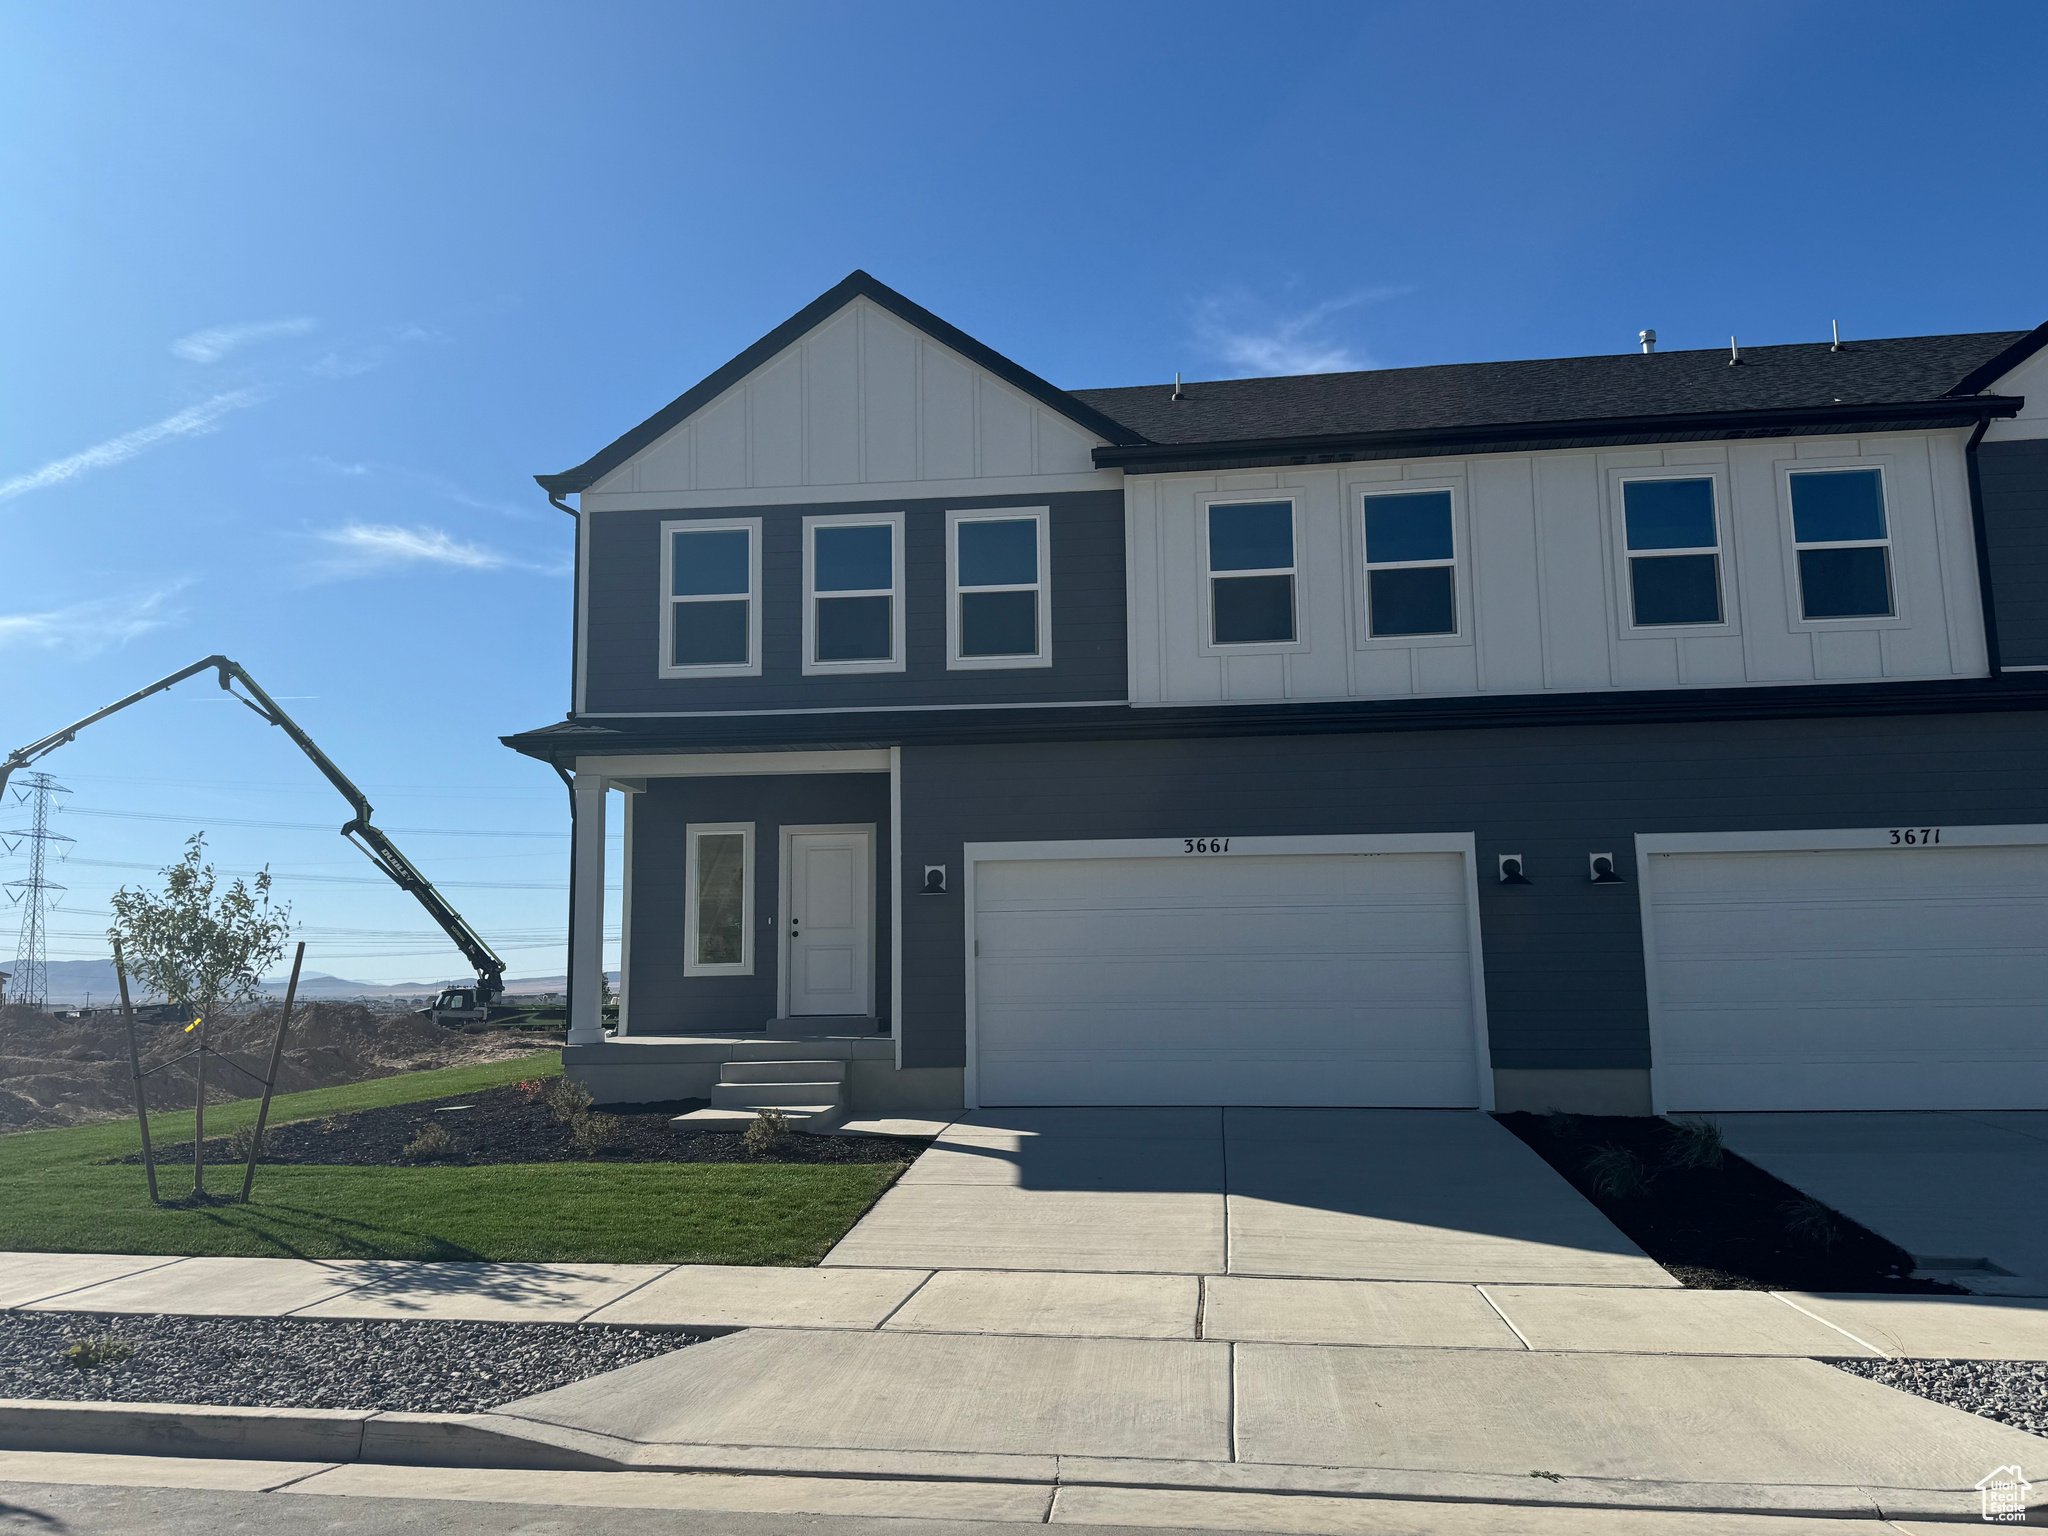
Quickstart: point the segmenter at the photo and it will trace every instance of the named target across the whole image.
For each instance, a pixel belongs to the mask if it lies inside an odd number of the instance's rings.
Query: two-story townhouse
[[[1410,1105],[1592,1110],[2048,1108],[2048,329],[1068,391],[1048,383],[859,272],[583,465],[539,482],[577,522],[573,705],[565,721],[506,739],[574,780],[571,1070],[614,1101],[701,1091],[703,1041],[835,1031],[877,1036],[854,1096],[871,1113],[1053,1104]],[[620,1035],[598,1027],[606,804],[623,790],[626,898]]]

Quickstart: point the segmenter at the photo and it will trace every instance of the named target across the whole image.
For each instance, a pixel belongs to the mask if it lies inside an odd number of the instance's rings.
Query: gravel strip
[[[2048,1437],[2048,1363],[2027,1361],[1928,1359],[1876,1360],[1866,1359],[1839,1359],[1828,1361],[1839,1369],[1930,1400]]]
[[[388,1322],[0,1312],[0,1398],[162,1402],[210,1405],[448,1412],[480,1411],[645,1360],[698,1341],[685,1333],[567,1324],[419,1321]],[[111,1335],[134,1351],[116,1363],[81,1369],[64,1357],[75,1342]]]

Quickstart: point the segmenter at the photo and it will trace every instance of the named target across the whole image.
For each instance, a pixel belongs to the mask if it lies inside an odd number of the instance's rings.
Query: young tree
[[[260,974],[280,960],[290,927],[289,907],[271,903],[268,869],[255,875],[253,888],[240,878],[219,893],[214,868],[204,861],[204,833],[189,837],[182,860],[162,870],[163,891],[119,889],[111,899],[116,921],[108,936],[121,940],[128,972],[192,1018],[188,1031],[197,1031],[197,1125],[195,1131],[194,1196],[203,1196],[205,1091],[209,1025],[217,1013],[248,1003],[258,995]]]

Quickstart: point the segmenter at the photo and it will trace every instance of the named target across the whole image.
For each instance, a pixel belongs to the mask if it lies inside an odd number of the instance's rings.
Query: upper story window
[[[1631,479],[1623,482],[1624,520],[1632,622],[1637,627],[1720,624],[1723,620],[1721,558],[1713,478]]]
[[[804,672],[809,673],[892,671],[904,670],[902,513],[808,517],[804,519]]]
[[[1369,633],[1374,638],[1456,634],[1458,627],[1455,570],[1456,551],[1450,490],[1366,494],[1364,498],[1364,535]]]
[[[743,676],[760,674],[759,641],[760,519],[662,523],[664,604],[660,674],[665,677]]]
[[[1791,472],[1788,477],[1803,618],[1810,620],[1892,616],[1894,609],[1889,556],[1889,533],[1882,472],[1873,467]]]
[[[948,512],[948,666],[955,669],[1039,666],[1050,665],[1049,554],[1049,512],[1046,508]]]
[[[1290,643],[1297,640],[1295,544],[1292,501],[1214,503],[1207,508],[1206,555],[1210,597],[1211,641],[1215,646]]]

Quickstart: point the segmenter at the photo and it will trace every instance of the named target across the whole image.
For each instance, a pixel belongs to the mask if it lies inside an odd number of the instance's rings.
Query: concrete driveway
[[[1730,1148],[1793,1186],[1852,1217],[1915,1255],[1923,1270],[1947,1271],[1971,1289],[2013,1295],[2048,1296],[2048,1111],[1822,1112],[1734,1113],[1715,1115]],[[1988,1264],[2016,1278],[2006,1279],[1983,1267]]]
[[[978,1110],[949,1127],[823,1262],[845,1266],[1673,1287],[1677,1284],[1524,1145],[1485,1115],[1467,1111],[1173,1108]]]

